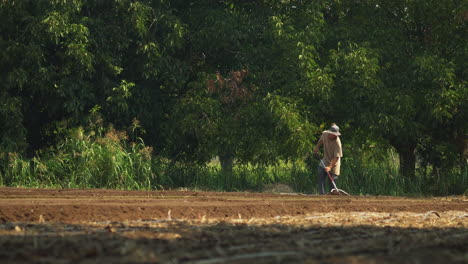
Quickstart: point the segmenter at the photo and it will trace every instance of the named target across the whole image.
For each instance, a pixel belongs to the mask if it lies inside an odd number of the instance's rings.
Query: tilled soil
[[[237,263],[370,263],[468,263],[468,198],[464,196],[436,198],[412,198],[361,196],[330,196],[254,193],[234,193],[179,191],[126,191],[104,190],[0,188],[0,259],[2,263]]]

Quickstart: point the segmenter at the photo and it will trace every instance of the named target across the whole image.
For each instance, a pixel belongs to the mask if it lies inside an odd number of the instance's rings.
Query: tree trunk
[[[464,172],[468,163],[468,137],[463,133],[457,133],[453,138],[452,143],[456,148],[459,156],[460,162],[461,171]]]
[[[397,150],[399,154],[400,166],[400,174],[407,178],[411,178],[411,179],[415,177],[415,169],[416,161],[415,150],[415,146],[414,146],[406,145],[408,146],[398,149]]]
[[[233,172],[234,155],[233,155],[229,153],[224,153],[219,155],[219,157],[221,165],[221,173],[224,179],[224,187],[228,189],[230,188]]]
[[[408,179],[411,179],[415,177],[416,157],[415,152],[417,144],[415,141],[409,140],[403,140],[400,138],[393,138],[393,140],[390,140],[390,144],[394,147],[399,155],[400,166],[399,171],[401,175]]]

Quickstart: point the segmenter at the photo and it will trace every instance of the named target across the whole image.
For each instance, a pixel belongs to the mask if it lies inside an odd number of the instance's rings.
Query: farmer
[[[339,136],[341,135],[339,131],[339,127],[333,123],[329,129],[324,131],[323,132],[318,142],[313,151],[317,156],[319,149],[323,144],[323,157],[318,168],[318,188],[319,194],[325,194],[325,179],[328,179],[329,184],[331,187],[331,182],[326,173],[329,172],[333,178],[335,182],[336,182],[340,173],[340,168],[342,153],[342,147],[341,142]]]

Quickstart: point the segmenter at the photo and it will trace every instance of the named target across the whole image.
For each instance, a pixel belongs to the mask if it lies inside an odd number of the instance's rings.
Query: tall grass
[[[27,159],[15,153],[0,154],[0,185],[7,186],[70,188],[104,188],[137,190],[177,188],[181,187],[204,190],[229,191],[261,191],[265,185],[278,183],[287,184],[297,192],[313,194],[317,193],[317,173],[318,161],[307,161],[280,162],[274,166],[235,165],[232,177],[227,178],[222,174],[219,162],[212,162],[206,165],[180,163],[158,157],[153,154],[151,148],[145,145],[143,141],[129,142],[126,133],[109,128],[89,129],[77,128],[70,131],[63,141],[52,148],[39,152],[33,159]],[[402,177],[398,171],[398,158],[393,150],[377,154],[354,151],[354,154],[343,158],[341,174],[337,183],[339,187],[354,195],[390,195],[399,196],[468,194],[468,168],[443,171],[432,168],[418,169],[415,178],[409,179]]]
[[[128,143],[125,133],[110,128],[102,134],[93,130],[86,132],[82,127],[71,131],[69,137],[55,147],[41,152],[35,157],[31,159],[25,159],[14,153],[10,153],[0,178],[1,184],[9,186],[44,187],[84,188],[144,189],[155,188],[156,181],[152,161],[151,148],[146,146],[142,142],[134,143]]]
[[[455,195],[468,194],[468,170],[453,170],[443,174],[429,173],[421,168],[417,168],[416,175],[412,180],[399,175],[398,157],[392,149],[376,158],[372,155],[368,158],[356,156],[345,157],[342,162],[341,174],[337,182],[338,187],[354,195],[428,196]],[[221,169],[217,163],[206,166],[187,166],[182,164],[174,165],[171,168],[167,167],[168,174],[164,184],[173,187],[183,186],[193,188],[226,191],[236,191],[240,190],[255,191],[261,191],[264,185],[278,183],[287,184],[293,188],[296,192],[312,194],[317,194],[317,175],[318,161],[307,164],[301,160],[287,163],[281,162],[274,166],[263,166],[239,165],[235,167],[231,181],[225,181],[224,176],[220,173]]]

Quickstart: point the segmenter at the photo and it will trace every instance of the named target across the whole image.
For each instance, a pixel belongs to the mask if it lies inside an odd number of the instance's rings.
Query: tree
[[[187,44],[186,57],[190,58],[191,77],[186,90],[175,105],[171,116],[173,121],[169,134],[173,134],[173,138],[167,145],[172,158],[189,161],[196,160],[201,163],[207,162],[215,156],[220,158],[223,172],[228,180],[232,172],[234,158],[243,163],[266,164],[275,162],[279,159],[288,159],[301,156],[310,149],[313,141],[314,124],[307,121],[306,106],[302,101],[305,95],[311,96],[324,87],[316,87],[313,79],[320,77],[321,69],[314,61],[316,55],[313,46],[320,34],[321,17],[318,4],[302,2],[274,1],[198,1],[176,8],[187,26]]]
[[[444,154],[426,150],[435,142],[447,147],[456,142],[466,147],[466,111],[463,106],[467,103],[466,82],[466,72],[463,68],[463,63],[466,59],[466,40],[462,37],[466,32],[463,1],[406,1],[394,2],[370,0],[355,2],[337,1],[330,5],[326,16],[329,27],[327,41],[333,48],[328,60],[335,73],[336,97],[338,102],[335,115],[341,116],[343,121],[347,120],[354,127],[369,133],[365,136],[379,137],[384,139],[397,150],[400,156],[400,173],[410,178],[414,176],[417,150],[425,150],[420,157],[427,159],[434,155],[439,156]],[[444,133],[448,127],[450,132]]]
[[[2,48],[0,60],[1,75],[5,81],[0,84],[0,93],[4,102],[0,112],[8,122],[2,122],[9,129],[2,129],[2,143],[12,141],[28,146],[29,154],[33,155],[36,150],[53,144],[61,126],[76,126],[84,124],[90,112],[100,112],[107,122],[113,123],[119,128],[129,124],[134,117],[142,117],[152,131],[159,131],[158,127],[151,126],[158,117],[163,116],[162,107],[156,108],[156,112],[148,116],[140,106],[152,106],[162,104],[159,98],[161,87],[173,76],[163,72],[167,64],[171,63],[171,52],[180,45],[181,29],[169,6],[163,1],[132,1],[128,0],[110,1],[40,1],[4,1],[0,2],[1,22],[0,29],[2,38],[0,42]],[[11,133],[13,127],[17,133]]]

